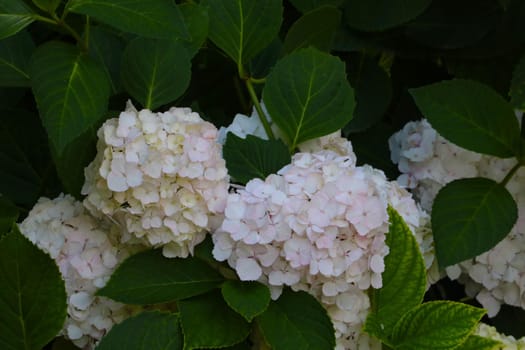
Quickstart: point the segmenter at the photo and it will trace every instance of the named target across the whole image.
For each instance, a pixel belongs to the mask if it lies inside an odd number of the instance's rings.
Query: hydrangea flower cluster
[[[497,349],[512,350],[521,350],[525,349],[525,337],[519,338],[521,339],[516,339],[512,336],[508,336],[504,334],[498,332],[496,328],[488,325],[484,323],[480,322],[474,334],[482,337],[487,338],[498,341],[503,345]]]
[[[96,291],[105,285],[117,265],[127,257],[141,248],[137,246],[121,245],[119,241],[119,234],[109,226],[89,215],[81,204],[68,195],[53,199],[41,198],[31,211],[28,216],[20,225],[20,230],[28,239],[54,259],[65,282],[67,298],[67,318],[61,333],[79,347],[85,349],[92,349],[97,341],[107,333],[113,325],[132,315],[137,309],[121,304],[104,297],[95,296]]]
[[[228,195],[224,222],[213,235],[215,259],[227,262],[235,269],[241,280],[257,280],[269,285],[274,299],[278,297],[284,285],[296,290],[304,290],[317,297],[327,310],[336,328],[337,349],[379,349],[381,344],[360,331],[371,305],[366,291],[369,287],[378,288],[382,286],[381,274],[384,270],[384,257],[390,252],[385,242],[385,234],[388,230],[387,205],[392,205],[404,218],[412,229],[419,226],[422,214],[408,193],[392,182],[388,182],[383,173],[368,166],[356,167],[353,151],[345,155],[329,150],[323,150],[312,153],[298,153],[294,155],[290,164],[265,179],[254,179],[248,182],[244,188]],[[427,248],[432,249],[431,236],[423,237],[423,232],[419,232],[419,242],[431,240]]]
[[[422,207],[430,211],[434,199],[438,191],[447,183],[460,178],[486,177],[500,182],[517,161],[513,159],[501,159],[469,151],[452,144],[437,133],[426,120],[408,123],[402,130],[392,136],[389,140],[392,160],[397,164],[402,174],[397,181],[412,190],[415,195],[421,202]],[[465,284],[467,294],[477,299],[488,311],[488,316],[493,317],[498,313],[502,303],[525,308],[525,246],[525,169],[521,168],[508,183],[506,187],[516,201],[519,209],[518,221],[509,234],[493,248],[477,257],[446,269],[448,276]]]
[[[127,108],[119,117],[106,121],[99,131],[98,155],[86,170],[86,181],[82,192],[87,195],[84,204],[95,216],[109,215],[124,226],[133,238],[137,238],[154,247],[162,246],[164,255],[168,257],[187,257],[195,246],[203,240],[207,232],[216,228],[222,219],[229,183],[225,162],[221,154],[221,147],[217,142],[217,130],[213,124],[203,121],[198,114],[187,108],[173,108],[163,113],[154,113],[148,110],[138,111],[129,103]]]

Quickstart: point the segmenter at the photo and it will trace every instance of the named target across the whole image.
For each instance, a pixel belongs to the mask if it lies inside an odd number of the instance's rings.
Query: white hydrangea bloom
[[[173,108],[163,113],[154,113],[148,110],[138,111],[129,103],[127,109],[117,118],[106,121],[99,131],[98,153],[96,158],[86,169],[86,181],[82,191],[87,197],[83,203],[95,216],[107,215],[121,223],[131,235],[155,247],[162,246],[164,255],[168,257],[185,257],[192,253],[194,246],[201,242],[209,230],[215,229],[222,219],[229,183],[225,162],[221,155],[221,147],[217,142],[217,129],[211,123],[203,121],[198,114],[187,108]]]
[[[419,236],[418,241],[428,243],[429,236],[416,228],[424,218],[409,193],[392,182],[388,182],[383,173],[368,166],[356,167],[354,153],[345,155],[329,150],[324,150],[313,153],[298,153],[293,156],[291,163],[264,180],[254,179],[248,182],[245,188],[229,195],[225,211],[225,220],[219,229],[213,234],[215,259],[227,262],[236,270],[241,280],[257,280],[269,285],[273,298],[277,298],[284,286],[306,291],[318,298],[328,311],[336,329],[338,349],[380,349],[379,343],[361,331],[370,306],[367,288],[381,288],[384,268],[384,257],[390,252],[385,242],[385,234],[388,230],[387,205],[392,205],[404,217],[411,229]],[[345,149],[352,150],[349,144]]]
[[[496,349],[503,350],[525,350],[525,336],[517,340],[512,336],[509,336],[499,333],[496,328],[480,322],[474,334],[482,337],[487,338],[498,341],[502,344]]]
[[[426,120],[410,122],[400,131],[392,136],[389,141],[392,160],[397,164],[402,174],[397,181],[411,189],[421,203],[422,207],[430,211],[436,194],[446,184],[456,179],[481,176],[500,182],[517,161],[513,159],[505,159],[479,154],[456,146],[439,135]],[[519,218],[509,235],[490,250],[475,258],[447,268],[446,272],[451,279],[457,279],[466,285],[466,293],[477,299],[488,311],[488,316],[493,317],[498,313],[502,303],[525,308],[525,169],[521,168],[508,183],[506,187],[518,204]]]
[[[85,210],[81,203],[76,201],[70,196],[60,196],[53,200],[41,198],[31,211],[28,216],[20,225],[20,231],[32,242],[55,260],[65,282],[67,298],[67,318],[61,333],[80,348],[91,349],[109,330],[115,324],[130,316],[136,309],[113,301],[107,298],[95,296],[96,291],[105,285],[117,265],[132,253],[142,248],[138,246],[124,246],[119,243],[119,234],[115,225],[111,229],[107,224],[90,216]]]
[[[225,144],[228,132],[231,132],[237,136],[244,139],[248,134],[268,141],[268,136],[260,119],[258,112],[254,107],[250,116],[247,116],[239,113],[235,115],[231,124],[226,127],[220,127],[218,133],[217,140],[221,145]],[[261,101],[260,105],[274,133],[278,132],[277,126],[273,124],[268,112],[263,102]]]

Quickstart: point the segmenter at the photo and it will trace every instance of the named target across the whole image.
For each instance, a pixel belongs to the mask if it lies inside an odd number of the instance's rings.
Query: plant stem
[[[249,80],[254,84],[264,84],[266,82],[266,78],[256,78],[250,77]]]
[[[522,166],[521,162],[518,162],[509,172],[501,182],[500,184],[503,186],[506,186],[507,184],[519,168]]]
[[[276,138],[275,137],[266,117],[266,116],[260,104],[257,96],[253,87],[252,81],[248,78],[249,79],[245,79],[245,83],[251,98],[254,104],[254,106],[259,116],[259,118],[264,128],[267,135],[270,140],[274,140]]]

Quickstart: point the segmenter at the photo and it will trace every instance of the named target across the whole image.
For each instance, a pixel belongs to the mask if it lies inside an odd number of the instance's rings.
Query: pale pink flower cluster
[[[187,108],[173,108],[163,113],[154,113],[148,110],[138,111],[130,103],[119,117],[106,121],[99,131],[98,155],[86,170],[86,181],[82,193],[88,195],[83,204],[95,215],[107,215],[122,224],[130,234],[154,247],[162,246],[164,255],[168,257],[185,257],[192,253],[194,246],[201,242],[208,231],[216,228],[222,219],[229,183],[229,178],[217,139],[217,130],[213,124],[203,121],[198,114]]]
[[[31,211],[28,216],[20,225],[20,230],[28,239],[54,259],[65,282],[67,298],[67,318],[61,333],[79,347],[85,349],[92,349],[95,345],[111,328],[115,324],[130,316],[137,309],[113,301],[107,298],[96,296],[96,291],[104,286],[119,263],[142,247],[136,246],[121,245],[119,241],[119,233],[106,224],[90,216],[81,204],[68,195],[53,199],[41,198]]]
[[[500,182],[517,161],[513,159],[502,159],[473,152],[456,146],[439,135],[426,120],[408,123],[403,129],[391,137],[390,142],[392,160],[396,163],[403,174],[399,177],[398,181],[412,190],[421,203],[422,207],[430,211],[436,194],[446,184],[459,178],[486,177]],[[489,316],[496,316],[502,303],[525,308],[525,169],[521,168],[508,183],[506,187],[517,202],[519,213],[518,221],[509,234],[493,248],[475,258],[447,268],[446,272],[451,279],[458,279],[466,285],[467,294],[476,298],[488,311]]]
[[[504,334],[498,332],[496,328],[488,325],[484,323],[480,322],[474,334],[475,335],[497,341],[501,343],[497,348],[503,350],[525,350],[525,337],[517,339],[512,336],[508,336]]]
[[[355,167],[355,154],[342,155],[334,151],[325,150],[312,153],[298,153],[293,156],[291,163],[264,180],[254,179],[248,182],[245,188],[229,194],[225,211],[225,218],[221,226],[213,235],[214,246],[213,255],[219,261],[227,260],[230,266],[235,269],[241,280],[257,280],[269,285],[274,299],[278,297],[284,285],[296,290],[304,290],[317,297],[327,310],[335,326],[338,349],[380,349],[380,344],[361,331],[370,306],[367,288],[381,288],[384,268],[384,257],[390,252],[385,242],[385,234],[388,230],[387,205],[391,205],[400,212],[412,229],[420,224],[420,211],[408,193],[393,183],[387,181],[383,173],[368,166]]]

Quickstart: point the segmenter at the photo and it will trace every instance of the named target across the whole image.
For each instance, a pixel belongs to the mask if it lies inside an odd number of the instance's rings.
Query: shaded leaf
[[[18,218],[19,214],[18,208],[6,197],[0,194],[0,238],[5,234],[11,231],[12,227],[16,222]]]
[[[179,38],[190,39],[184,20],[180,11],[173,1],[159,0],[114,0],[110,1],[100,0],[73,0],[68,3],[67,9],[70,11],[90,16],[99,21],[105,23],[123,31],[132,33],[147,37],[160,38],[168,38],[172,39]]]
[[[525,56],[524,54],[516,66],[513,73],[512,78],[509,94],[511,99],[511,103],[513,107],[518,109],[525,110]]]
[[[5,0],[0,3],[0,40],[15,34],[30,24],[34,21],[34,14],[28,6],[21,0]]]
[[[0,308],[3,312],[0,312],[0,345],[1,349],[40,349],[55,337],[61,329],[66,317],[66,295],[64,282],[54,261],[30,242],[16,229],[0,239]]]
[[[123,54],[121,72],[122,82],[127,92],[142,104],[145,108],[153,110],[176,99],[182,95],[188,86],[191,76],[191,64],[190,59],[182,45],[175,41],[159,39],[136,38],[128,44]]]
[[[178,5],[187,26],[189,33],[191,36],[191,40],[178,39],[184,46],[191,59],[199,50],[205,41],[208,35],[209,25],[209,20],[208,9],[205,7],[192,2],[189,2]]]
[[[62,154],[68,144],[94,125],[106,113],[110,89],[108,81],[104,71],[100,65],[71,45],[60,42],[52,41],[39,47],[33,56],[30,68],[33,92],[35,96],[42,121],[50,140],[58,155]]]
[[[411,90],[410,91],[417,105],[423,114],[437,131],[445,138],[461,147],[477,152],[504,158],[519,155],[519,126],[511,106],[496,92],[484,85],[474,81],[455,79],[456,80],[444,81]]]
[[[122,56],[124,50],[125,44],[121,38],[107,30],[106,30],[99,26],[95,26],[90,29],[89,38],[89,54],[99,65],[104,71],[111,88],[111,93],[115,94],[122,91],[122,86],[120,76],[120,71]]]
[[[272,119],[279,127],[286,138],[290,149],[294,150],[298,144],[311,139],[329,134],[340,129],[351,120],[355,104],[353,91],[346,79],[345,68],[344,64],[337,58],[321,52],[313,48],[299,50],[280,60],[276,65],[267,79],[263,92],[263,99]]]
[[[23,31],[11,37],[0,41],[0,86],[30,86],[30,78],[28,72],[29,60],[35,48],[34,44],[28,32]]]
[[[254,317],[257,316],[266,310],[270,302],[270,292],[267,286],[255,281],[243,281],[229,280],[222,285],[221,291],[224,299],[231,308],[245,318],[247,321],[251,322]]]
[[[237,181],[244,184],[254,178],[264,179],[269,175],[275,173],[283,167],[291,162],[291,157],[285,144],[280,140],[264,140],[249,134],[245,139],[241,138],[230,132],[228,133],[226,142],[223,148],[223,154],[228,169],[228,173]]]
[[[61,0],[32,0],[32,1],[37,7],[46,12],[51,14],[55,12],[56,9],[61,2]]]
[[[249,65],[249,72],[252,77],[263,77],[267,76],[280,57],[282,56],[283,48],[283,44],[279,38],[280,37],[276,37],[269,45],[250,60]]]
[[[457,180],[449,183],[438,192],[433,204],[431,221],[437,258],[441,269],[476,256],[492,248],[508,234],[516,221],[518,214],[516,203],[506,188],[492,180],[484,178],[470,178]]]
[[[95,350],[182,350],[183,346],[183,335],[180,326],[178,314],[167,313],[156,311],[146,311],[127,319],[111,328],[110,332],[102,338],[101,342],[97,346]]]
[[[305,13],[316,9],[322,6],[337,6],[343,3],[344,0],[290,0],[294,7],[298,9],[300,12]]]
[[[150,250],[133,255],[125,260],[112,275],[106,286],[98,291],[98,295],[106,296],[122,303],[143,305],[161,303],[186,298],[204,293],[215,288],[223,282],[224,278],[207,264],[199,259],[191,257],[183,259],[179,258],[165,258],[160,250]]]
[[[248,335],[250,331],[250,325],[245,319],[228,307],[218,290],[213,292],[188,299],[182,300],[177,303],[179,308],[182,328],[184,335],[184,350],[207,348],[222,348],[234,345],[243,341]]]

